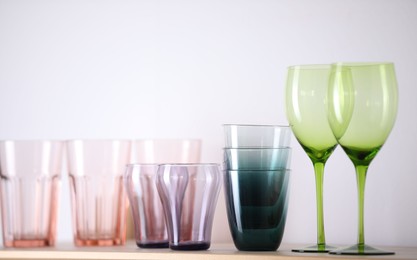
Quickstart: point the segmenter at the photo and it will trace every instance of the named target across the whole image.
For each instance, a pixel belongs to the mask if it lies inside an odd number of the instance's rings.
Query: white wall
[[[396,125],[386,144],[369,169],[366,193],[366,240],[371,245],[417,246],[417,173],[416,71],[417,67],[417,1],[411,0],[314,0],[246,0],[102,1],[82,0],[42,1],[0,0],[0,139],[142,138],[151,137],[198,137],[204,139],[203,161],[221,163],[223,139],[221,125],[225,123],[286,124],[284,105],[284,88],[286,69],[288,65],[342,61],[394,61],[396,66],[400,96],[399,111]],[[353,166],[341,149],[337,149],[328,162],[324,184],[326,234],[328,243],[347,244],[356,243],[357,217],[356,185]],[[294,138],[293,141],[291,196],[284,243],[314,243],[316,239],[314,180],[312,164]],[[58,241],[72,241],[67,176],[63,180],[62,199],[59,217]],[[231,241],[228,230],[223,194],[219,199],[213,234],[213,241]]]

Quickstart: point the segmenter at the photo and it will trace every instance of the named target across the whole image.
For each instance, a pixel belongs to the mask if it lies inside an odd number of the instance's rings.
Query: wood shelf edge
[[[127,260],[134,259],[165,260],[174,259],[189,260],[197,258],[201,260],[236,260],[242,259],[249,260],[267,259],[282,260],[306,260],[310,259],[314,260],[323,259],[353,260],[362,259],[385,260],[389,259],[398,260],[406,260],[417,259],[417,248],[411,247],[383,247],[396,252],[396,255],[386,256],[346,256],[312,253],[295,253],[291,252],[291,248],[297,247],[300,245],[281,245],[278,251],[270,252],[245,252],[236,250],[233,244],[213,244],[209,250],[205,251],[175,251],[168,249],[142,249],[138,248],[133,241],[129,241],[125,246],[105,247],[74,247],[71,243],[61,244],[54,247],[46,248],[28,248],[24,249],[8,248],[0,248],[0,259],[77,259],[81,260],[100,259],[112,259]]]

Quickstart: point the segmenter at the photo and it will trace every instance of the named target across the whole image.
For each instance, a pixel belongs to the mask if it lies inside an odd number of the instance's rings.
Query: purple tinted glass
[[[169,245],[171,249],[178,250],[207,250],[210,246],[213,218],[219,192],[222,180],[219,164],[163,164],[159,166],[157,176],[157,187],[161,198],[165,213],[169,237]]]
[[[138,246],[142,248],[161,248],[168,247],[168,236],[165,223],[165,216],[156,186],[155,181],[158,165],[156,164],[131,164],[126,166],[126,171],[124,177],[124,181],[130,204],[131,211],[133,219],[135,235],[135,239]]]

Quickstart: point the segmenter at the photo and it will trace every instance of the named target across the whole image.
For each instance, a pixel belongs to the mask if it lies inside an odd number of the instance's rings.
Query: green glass
[[[288,68],[288,73],[286,85],[286,113],[293,132],[298,141],[311,160],[314,166],[316,185],[317,221],[317,244],[305,248],[293,249],[294,252],[328,252],[335,248],[326,244],[325,238],[323,204],[323,188],[324,168],[326,162],[338,144],[327,121],[327,107],[326,100],[328,83],[330,71],[330,65],[302,65]]]
[[[340,63],[332,65],[329,81],[328,96],[328,121],[338,142],[355,166],[358,191],[358,240],[357,244],[344,249],[330,252],[334,254],[375,255],[394,254],[394,252],[383,251],[372,247],[365,244],[364,233],[364,193],[367,171],[370,164],[387,139],[395,122],[398,103],[398,93],[394,65],[390,63]]]

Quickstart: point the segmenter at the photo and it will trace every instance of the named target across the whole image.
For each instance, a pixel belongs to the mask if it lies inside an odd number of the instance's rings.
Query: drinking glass
[[[130,161],[131,142],[127,140],[73,140],[67,142],[67,150],[69,169],[69,181],[70,179],[74,240],[75,246],[101,246],[124,245],[126,238],[126,213],[128,204],[123,183],[123,176],[126,165]]]
[[[224,172],[224,186],[226,201],[226,206],[229,225],[234,244],[238,250],[247,251],[274,251],[279,248],[284,232],[287,213],[289,181],[290,179],[290,170],[285,169],[271,170],[232,170],[226,169]]]
[[[15,141],[0,141],[0,196],[2,219],[3,243],[5,247],[34,247],[51,246],[55,245],[60,182],[62,167],[62,159],[65,143],[61,141],[40,141],[35,140]]]
[[[365,244],[364,233],[364,195],[365,183],[368,167],[387,139],[394,125],[397,113],[398,93],[394,64],[390,63],[338,63],[332,65],[329,83],[328,96],[328,119],[334,135],[338,142],[355,166],[358,190],[358,239],[357,244],[347,248],[330,252],[334,254],[375,255],[394,254],[395,253],[377,249]]]
[[[291,138],[291,130],[289,126],[269,125],[239,125],[225,124],[224,129],[225,136],[224,161],[224,185],[228,222],[235,247],[242,251],[275,251],[279,248],[284,231],[287,213],[288,191],[288,185],[290,174],[289,166],[290,162],[291,147],[289,147]]]
[[[145,248],[164,248],[169,247],[168,236],[165,221],[165,216],[155,183],[158,164],[127,164],[124,181],[130,204],[130,207],[133,219],[135,239],[138,247]]]
[[[298,141],[311,160],[314,166],[316,186],[317,224],[317,244],[309,247],[298,249],[293,249],[294,252],[327,252],[334,248],[326,244],[325,237],[323,209],[323,184],[325,164],[338,144],[333,134],[327,119],[326,95],[330,70],[330,65],[302,65],[289,67],[286,85],[286,113],[293,132]]]
[[[143,248],[163,248],[169,246],[168,239],[168,234],[166,228],[164,211],[156,187],[155,181],[158,165],[164,163],[199,163],[201,155],[201,139],[145,139],[134,141],[134,153],[133,160],[134,164],[127,166],[125,176],[125,183],[130,203],[130,208],[134,229],[134,234],[137,246]]]
[[[210,247],[211,239],[212,225],[218,196],[221,185],[221,176],[219,164],[161,164],[158,168],[156,183],[157,187],[164,209],[169,237],[169,247],[174,250],[205,250]]]

